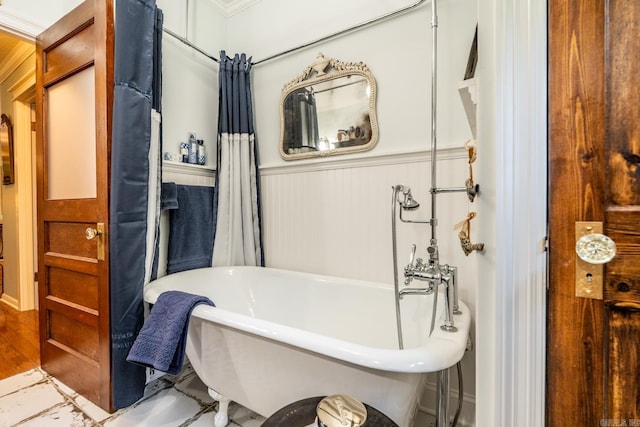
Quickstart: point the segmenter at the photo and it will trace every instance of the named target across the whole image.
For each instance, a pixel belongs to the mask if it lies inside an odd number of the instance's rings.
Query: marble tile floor
[[[212,427],[218,404],[208,395],[206,387],[192,370],[188,364],[181,375],[177,376],[166,375],[148,384],[142,399],[133,405],[111,415],[78,394],[39,368],[35,368],[0,381],[0,427],[184,427]],[[229,409],[230,427],[260,427],[265,419],[240,405],[231,402]],[[418,412],[415,426],[433,427],[435,423],[433,417],[423,412]]]
[[[112,414],[107,413],[40,369],[36,368],[0,381],[0,427],[135,427],[213,427],[213,419],[218,404],[208,395],[206,387],[189,367],[185,367],[183,373],[176,377],[166,375],[148,384],[142,399],[135,404]],[[258,427],[264,422],[264,418],[239,405],[232,403],[229,408],[230,427]]]

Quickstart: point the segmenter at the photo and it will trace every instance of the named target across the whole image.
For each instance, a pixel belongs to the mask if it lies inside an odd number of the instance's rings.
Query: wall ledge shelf
[[[477,102],[477,78],[465,79],[458,84],[458,89],[461,99],[470,127],[473,139],[477,139],[477,122],[476,118]]]
[[[199,165],[165,160],[164,159],[162,167],[164,172],[167,172],[184,174],[196,176],[203,176],[210,177],[215,175],[215,168],[209,166],[203,165]]]

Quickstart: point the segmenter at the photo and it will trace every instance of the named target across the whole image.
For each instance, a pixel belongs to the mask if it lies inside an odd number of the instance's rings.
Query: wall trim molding
[[[480,240],[487,242],[485,249],[492,257],[484,257],[480,266],[480,282],[486,285],[477,295],[476,332],[476,424],[480,426],[511,426],[534,427],[544,425],[545,413],[546,291],[546,253],[544,249],[547,224],[547,2],[522,2],[515,0],[491,0],[479,8],[478,50],[483,52],[478,71],[481,80],[478,110],[479,141],[493,141],[482,146],[491,151],[496,165],[491,171],[480,160],[478,181],[484,183],[485,197],[480,200],[482,212],[495,211],[495,222],[480,230]]]
[[[8,89],[8,92],[11,93],[13,101],[29,99],[35,97],[36,71],[35,64],[34,60],[33,66]],[[35,50],[31,47],[32,52]]]
[[[163,171],[182,174],[195,176],[210,177],[215,176],[215,168],[185,163],[182,163],[164,160],[162,163],[162,167]]]
[[[33,225],[35,221],[33,201],[33,181],[35,172],[32,168],[32,161],[34,154],[32,152],[31,109],[28,103],[20,101],[14,101],[14,115],[16,178],[15,182],[17,203],[16,207],[18,248],[17,260],[19,299],[19,307],[21,311],[30,310],[36,308],[36,297],[34,274],[35,265],[34,252],[34,247],[37,243]]]
[[[214,4],[224,13],[226,17],[229,17],[261,1],[262,0],[210,0],[210,2]]]
[[[9,306],[14,309],[20,311],[18,300],[10,296],[5,293],[3,293],[1,298],[0,299],[1,301]]]
[[[35,41],[35,37],[42,32],[45,28],[39,25],[29,21],[6,10],[0,10],[0,27],[2,30],[17,36],[25,40],[33,42]]]
[[[356,157],[347,155],[343,156],[337,156],[308,160],[292,161],[285,164],[259,165],[261,176],[292,174],[363,167],[372,167],[421,162],[430,162],[431,158],[431,150],[408,150],[403,151]],[[468,159],[468,155],[464,147],[445,146],[438,149],[437,160]]]
[[[35,46],[32,44],[20,41],[5,59],[3,59],[1,68],[0,69],[0,83],[3,83],[15,70],[19,66],[31,55],[35,52]],[[35,62],[34,64],[33,73],[35,77]]]

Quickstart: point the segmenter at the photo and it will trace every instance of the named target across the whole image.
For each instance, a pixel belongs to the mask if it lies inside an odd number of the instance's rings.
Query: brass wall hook
[[[474,202],[475,197],[479,192],[479,185],[474,183],[472,164],[477,160],[476,140],[469,140],[465,142],[464,146],[467,150],[468,154],[469,174],[469,178],[465,182],[466,191],[470,202]]]
[[[484,243],[477,243],[473,244],[470,240],[465,231],[460,231],[459,236],[460,241],[462,249],[466,256],[472,253],[474,250],[482,252],[484,249]]]
[[[471,243],[470,234],[470,223],[473,218],[475,218],[476,214],[475,212],[470,212],[467,218],[454,226],[454,230],[460,228],[459,237],[462,249],[466,256],[475,250],[478,251],[484,251],[484,243]]]
[[[474,200],[476,196],[479,192],[479,184],[474,184],[473,180],[472,178],[468,178],[465,182],[466,192],[470,201],[470,202],[474,202]]]

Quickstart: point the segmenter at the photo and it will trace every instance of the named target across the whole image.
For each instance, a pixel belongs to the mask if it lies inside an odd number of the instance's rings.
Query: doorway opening
[[[0,363],[0,380],[40,365],[37,300],[37,284],[35,274],[37,263],[36,209],[34,188],[35,178],[35,137],[33,124],[32,105],[35,99],[35,46],[34,42],[0,30],[0,105],[0,112],[10,118],[13,128],[13,159],[15,166],[14,183],[0,186],[0,225],[2,232],[2,251],[0,271],[1,288],[0,297],[0,361],[5,357],[9,359]]]

